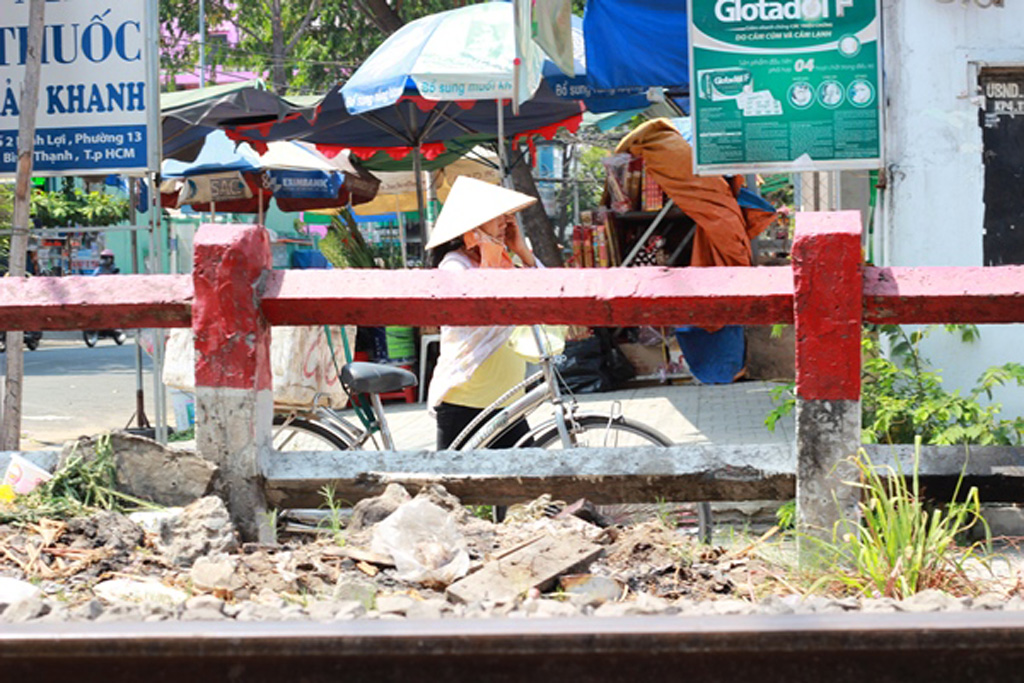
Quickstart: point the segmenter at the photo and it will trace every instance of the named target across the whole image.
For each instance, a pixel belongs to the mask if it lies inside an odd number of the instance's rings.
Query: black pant
[[[442,402],[436,409],[437,421],[437,450],[444,450],[448,448],[462,431],[483,409],[457,405]],[[494,449],[513,448],[518,441],[529,433],[529,425],[524,418],[519,420],[506,430],[499,439],[491,444],[488,448]],[[533,446],[533,440],[531,439],[522,446]]]

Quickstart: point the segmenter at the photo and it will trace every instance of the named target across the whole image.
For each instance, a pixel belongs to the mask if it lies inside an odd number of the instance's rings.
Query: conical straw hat
[[[523,209],[537,201],[535,197],[484,182],[468,176],[459,176],[455,181],[430,236],[426,248],[431,249],[462,235],[496,217]]]

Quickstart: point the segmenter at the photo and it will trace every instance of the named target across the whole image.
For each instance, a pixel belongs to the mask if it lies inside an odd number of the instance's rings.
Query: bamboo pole
[[[30,189],[41,65],[41,51],[43,36],[45,0],[30,0],[28,36],[24,78],[21,89],[16,181],[9,260],[9,276],[22,278],[25,274],[30,202]],[[0,450],[20,450],[22,391],[24,372],[23,331],[7,331],[7,372],[4,393],[2,424],[0,431]]]

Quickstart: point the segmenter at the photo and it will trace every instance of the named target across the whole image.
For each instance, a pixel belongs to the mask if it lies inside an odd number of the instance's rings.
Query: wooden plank
[[[1024,266],[1001,266],[997,267],[940,267],[884,268],[868,267],[864,269],[864,317],[868,322],[889,324],[934,323],[1007,323],[1024,322]]]
[[[275,271],[268,273],[263,302],[263,311],[272,325],[344,324],[375,325],[458,325],[546,323],[608,326],[697,324],[702,325],[792,323],[792,270],[786,267],[732,268],[669,268],[647,267],[622,269],[545,269],[493,270],[452,273],[433,270],[379,271],[375,270]]]
[[[603,548],[573,535],[560,536],[544,535],[506,555],[487,562],[481,569],[449,586],[446,592],[449,597],[458,602],[469,603],[487,600],[505,604],[533,588],[545,591],[559,575],[584,569],[601,554]]]
[[[161,328],[190,326],[193,293],[192,278],[188,275],[102,275],[86,276],[16,278],[0,278],[0,330],[59,330],[123,328]]]

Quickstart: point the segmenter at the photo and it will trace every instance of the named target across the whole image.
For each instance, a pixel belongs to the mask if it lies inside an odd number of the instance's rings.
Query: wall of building
[[[979,66],[1024,65],[1024,2],[1005,0],[1002,8],[988,0],[883,0],[887,111],[885,136],[888,188],[883,194],[880,227],[875,236],[879,264],[897,266],[983,266],[984,174],[979,111],[983,103],[976,83]],[[1024,359],[1024,326],[982,326],[980,341],[965,347],[948,335],[938,334],[924,353],[941,370],[949,387],[970,387],[987,366]],[[1001,390],[995,398],[1003,402],[1005,416],[1024,415],[1024,389]]]

